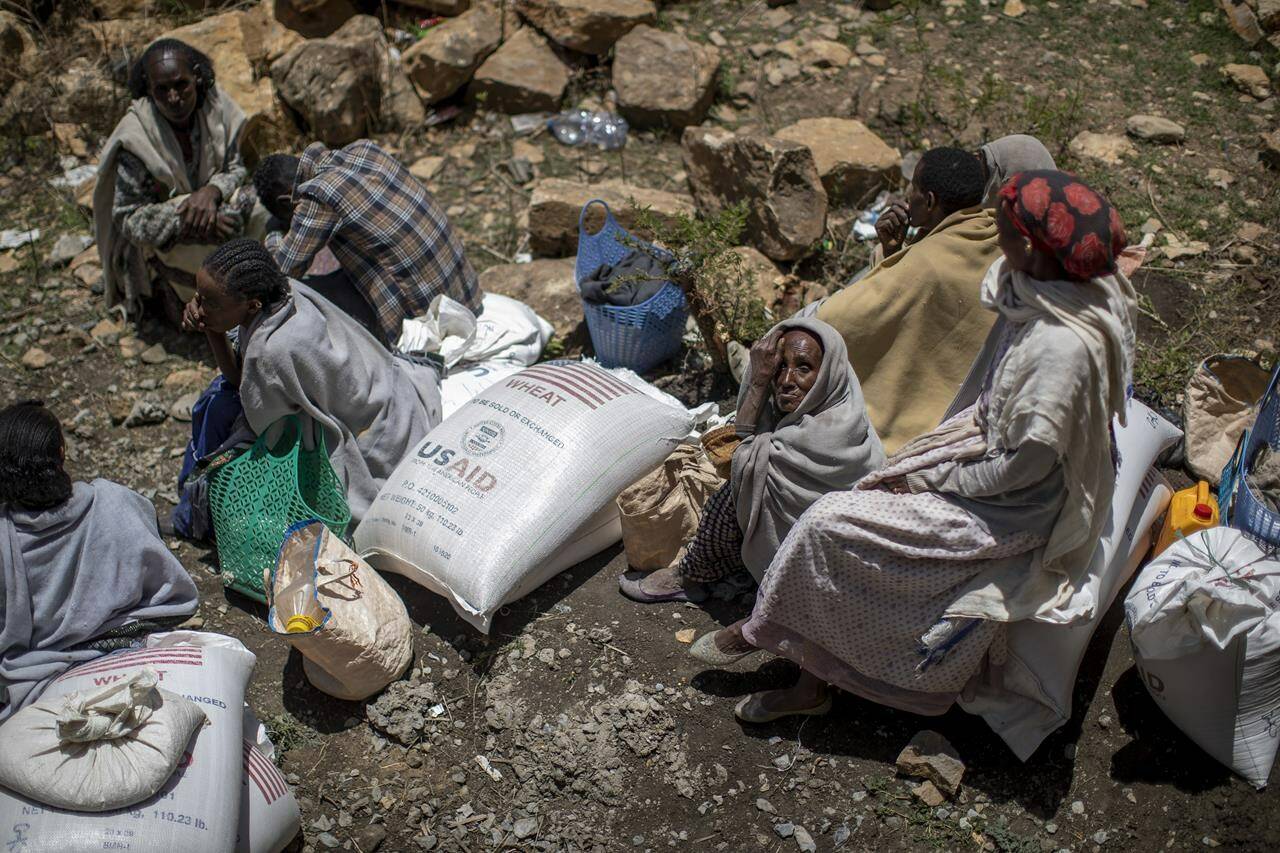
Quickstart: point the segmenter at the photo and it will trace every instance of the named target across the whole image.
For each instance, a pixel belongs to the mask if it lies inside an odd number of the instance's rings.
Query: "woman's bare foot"
[[[803,670],[795,685],[789,688],[762,692],[758,696],[762,707],[770,713],[784,713],[808,710],[820,705],[827,699],[829,692],[827,685],[815,676]]]
[[[744,618],[716,632],[714,638],[716,646],[719,650],[727,654],[740,654],[754,650],[754,646],[746,640],[742,633],[742,628],[748,620]]]
[[[665,595],[682,590],[685,586],[676,565],[666,568],[654,571],[643,577],[639,582],[639,586],[644,593],[655,596]]]

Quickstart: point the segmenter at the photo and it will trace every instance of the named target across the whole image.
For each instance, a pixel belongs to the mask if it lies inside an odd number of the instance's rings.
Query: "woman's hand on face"
[[[894,253],[900,250],[905,241],[909,224],[909,215],[907,205],[899,198],[890,203],[889,207],[882,213],[876,223],[876,231],[886,256]]]
[[[204,317],[197,303],[198,299],[194,297],[185,305],[183,313],[181,324],[183,331],[192,332],[206,332]]]
[[[782,334],[780,330],[774,330],[758,341],[751,347],[748,372],[751,384],[758,388],[767,388],[777,374],[782,358],[781,350]]]
[[[205,186],[190,194],[177,208],[181,218],[184,236],[210,240],[216,232],[218,216],[218,206],[221,200],[221,193],[215,186]]]

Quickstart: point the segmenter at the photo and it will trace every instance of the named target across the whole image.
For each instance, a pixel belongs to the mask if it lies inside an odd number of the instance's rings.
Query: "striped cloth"
[[[536,365],[522,371],[507,381],[507,387],[515,387],[537,396],[543,396],[554,403],[557,396],[573,398],[594,410],[622,397],[641,393],[633,387],[594,365],[571,361],[555,361]]]
[[[482,295],[474,269],[466,259],[462,245],[444,213],[427,189],[398,161],[369,140],[360,140],[339,150],[329,150],[321,143],[310,144],[300,159],[293,195],[296,206],[288,234],[274,251],[277,262],[287,276],[302,277],[321,248],[328,246],[373,308],[384,343],[392,343],[400,336],[402,320],[424,314],[435,296],[443,293],[480,315]]]

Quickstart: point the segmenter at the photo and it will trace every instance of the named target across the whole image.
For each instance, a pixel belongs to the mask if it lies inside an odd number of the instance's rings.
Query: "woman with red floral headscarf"
[[[803,671],[795,687],[751,695],[737,705],[736,715],[747,722],[764,722],[791,714],[821,714],[831,707],[828,684],[890,706],[922,714],[942,714],[988,663],[1000,661],[1006,624],[1024,619],[1053,619],[1052,610],[1067,601],[1084,575],[1110,505],[1115,475],[1110,427],[1113,416],[1123,420],[1134,351],[1135,294],[1115,264],[1126,243],[1120,218],[1103,197],[1073,176],[1053,170],[1016,174],[1001,188],[997,217],[1002,258],[994,262],[983,283],[982,304],[1000,315],[978,395],[939,427],[909,443],[852,490],[822,497],[799,519],[767,570],[750,619],[722,631],[717,646],[766,649],[797,662]]]

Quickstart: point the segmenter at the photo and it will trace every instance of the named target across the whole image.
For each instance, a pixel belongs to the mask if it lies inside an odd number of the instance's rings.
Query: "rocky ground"
[[[1144,297],[1139,378],[1145,396],[1173,407],[1196,360],[1211,352],[1275,353],[1278,128],[1275,2],[1190,0],[972,0],[862,4],[805,0],[778,8],[762,2],[481,2],[421,0],[354,7],[345,0],[279,0],[209,9],[143,0],[37,4],[35,15],[0,13],[0,229],[41,229],[38,241],[0,254],[0,403],[39,396],[64,419],[74,476],[118,479],[170,510],[191,400],[215,370],[202,342],[147,319],[135,326],[106,311],[93,287],[101,275],[75,188],[49,185],[70,168],[88,163],[123,108],[124,62],[152,37],[173,29],[214,56],[219,79],[252,116],[251,155],[321,136],[335,145],[371,133],[413,166],[447,208],[488,288],[527,299],[557,325],[554,353],[588,348],[571,274],[578,206],[599,195],[628,220],[630,198],[664,216],[746,200],[752,212],[743,255],[758,272],[759,293],[780,313],[830,290],[866,260],[866,245],[848,238],[855,211],[896,178],[900,157],[936,144],[975,145],[1008,132],[1032,132],[1117,204],[1134,239],[1151,232],[1155,248],[1136,281]],[[690,637],[745,612],[750,592],[724,584],[708,608],[632,605],[615,592],[621,549],[610,549],[506,609],[487,638],[474,633],[440,599],[393,577],[419,631],[412,674],[371,703],[337,703],[306,684],[299,659],[265,629],[264,609],[222,589],[209,549],[171,542],[203,592],[196,625],[240,637],[258,656],[250,702],[271,727],[304,810],[300,849],[468,850],[1195,849],[1280,847],[1280,813],[1273,790],[1258,794],[1191,744],[1160,713],[1138,681],[1117,605],[1094,638],[1077,686],[1073,720],[1022,765],[980,720],[957,711],[929,721],[842,696],[830,717],[743,727],[730,713],[737,696],[791,679],[793,667],[775,659],[708,672],[684,653]],[[526,133],[510,116],[565,107],[618,106],[634,125],[622,152],[563,147],[545,132]],[[946,736],[966,768],[957,793],[940,801],[895,770],[899,751],[926,728]],[[653,377],[689,402],[723,395],[692,350]],[[728,137],[739,159],[716,160],[707,141]]]

